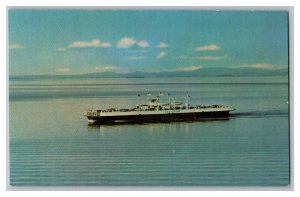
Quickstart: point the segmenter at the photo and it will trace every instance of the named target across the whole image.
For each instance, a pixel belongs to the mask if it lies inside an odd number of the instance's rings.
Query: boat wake
[[[252,118],[261,117],[270,117],[274,116],[285,117],[289,116],[289,112],[286,110],[269,110],[267,111],[256,111],[240,112],[232,112],[230,115],[230,117],[254,117]]]

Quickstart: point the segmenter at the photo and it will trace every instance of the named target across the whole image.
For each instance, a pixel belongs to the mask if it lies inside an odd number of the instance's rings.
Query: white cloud
[[[150,46],[148,42],[149,41],[144,40],[138,41],[136,39],[127,37],[124,37],[120,39],[117,44],[117,48],[130,48],[135,45],[136,45],[140,48],[148,48]]]
[[[190,66],[188,67],[180,67],[176,68],[176,70],[181,71],[193,71],[198,70],[204,68],[201,66]]]
[[[145,48],[149,47],[149,43],[145,40],[144,40],[137,42],[137,45],[141,48]]]
[[[111,44],[108,42],[101,42],[99,39],[95,39],[91,41],[76,41],[72,43],[67,47],[72,48],[80,48],[97,47],[105,47],[103,48],[111,47]]]
[[[25,47],[23,45],[17,44],[13,44],[9,46],[9,49],[24,49]]]
[[[123,70],[119,67],[111,65],[99,65],[101,66],[97,66],[93,67],[93,70],[99,72],[107,72],[115,71],[119,71]]]
[[[219,46],[216,44],[212,44],[210,45],[206,45],[195,48],[194,50],[199,51],[211,51],[220,50],[221,49],[220,46]]]
[[[62,73],[66,73],[71,71],[70,68],[59,68],[55,70],[55,72]]]
[[[229,58],[226,56],[198,56],[193,58],[196,58],[194,59],[207,60],[224,60]]]
[[[243,67],[254,68],[263,69],[271,69],[275,68],[275,66],[271,64],[263,63],[256,63],[258,64],[244,65],[240,66]]]
[[[168,54],[164,51],[160,51],[160,53],[158,54],[156,58],[159,59],[164,57]]]
[[[117,48],[129,48],[138,42],[133,38],[125,37],[123,37],[123,38],[119,40],[117,44]]]
[[[170,46],[170,45],[167,44],[163,42],[161,42],[155,47],[160,48],[166,48]]]
[[[131,56],[126,59],[133,60],[137,60],[146,59],[146,57],[144,56]]]

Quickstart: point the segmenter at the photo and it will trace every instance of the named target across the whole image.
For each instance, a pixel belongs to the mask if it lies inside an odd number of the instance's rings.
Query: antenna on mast
[[[139,107],[140,104],[139,103],[140,94],[138,92],[137,97],[137,102],[136,106]]]
[[[189,109],[189,99],[190,95],[188,93],[185,98],[184,96],[184,98],[186,101],[186,109]]]

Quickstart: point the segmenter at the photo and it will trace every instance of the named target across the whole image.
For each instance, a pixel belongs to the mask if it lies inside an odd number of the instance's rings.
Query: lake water
[[[216,77],[214,78],[155,78],[107,79],[21,80],[9,82],[9,149],[10,185],[17,186],[160,186],[285,186],[290,183],[289,156],[288,77]],[[177,101],[184,101],[183,96],[190,94],[190,104],[214,104],[233,105],[237,110],[233,112],[229,120],[143,124],[89,126],[85,117],[81,115],[85,109],[90,108],[131,107],[135,105],[137,93],[144,94],[148,91],[155,95],[160,91],[171,94]],[[147,100],[145,95],[140,99]]]

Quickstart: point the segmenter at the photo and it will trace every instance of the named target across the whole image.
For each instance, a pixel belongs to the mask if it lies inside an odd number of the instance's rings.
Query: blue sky
[[[223,11],[171,10],[167,11],[161,10],[152,11],[140,10],[58,10],[9,10],[9,69],[10,75],[31,74],[69,74],[99,72],[167,71],[184,70],[195,70],[207,67],[252,67],[262,69],[276,69],[288,67],[288,12],[282,11]]]

